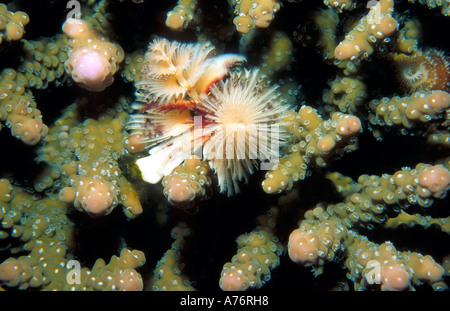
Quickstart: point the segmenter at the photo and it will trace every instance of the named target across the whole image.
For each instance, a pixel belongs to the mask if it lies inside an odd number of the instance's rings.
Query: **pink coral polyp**
[[[84,88],[91,91],[102,91],[113,83],[113,79],[111,73],[111,65],[105,57],[101,54],[99,50],[91,49],[87,48],[73,53],[70,58],[70,63],[73,69],[72,74],[73,79]]]

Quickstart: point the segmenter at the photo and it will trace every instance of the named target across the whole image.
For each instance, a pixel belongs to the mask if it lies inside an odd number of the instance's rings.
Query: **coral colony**
[[[2,290],[132,290],[258,290],[365,290],[369,291],[448,290],[450,267],[450,223],[447,192],[450,188],[450,69],[446,34],[450,28],[450,0],[341,0],[329,2],[282,0],[176,1],[98,0],[62,1],[49,7],[45,1],[14,1],[0,3],[0,109],[2,152],[0,183],[0,285]]]

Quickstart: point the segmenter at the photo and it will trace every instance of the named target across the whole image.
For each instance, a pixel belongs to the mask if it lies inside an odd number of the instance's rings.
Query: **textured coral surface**
[[[450,41],[450,1],[394,0],[369,1],[219,0],[215,1],[85,0],[75,1],[17,0],[0,2],[0,290],[86,290],[90,291],[195,290],[372,291],[447,290],[450,278],[450,220],[448,191],[450,187]]]

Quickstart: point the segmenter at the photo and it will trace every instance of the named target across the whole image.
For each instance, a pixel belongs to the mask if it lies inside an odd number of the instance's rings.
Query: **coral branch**
[[[119,45],[109,42],[95,31],[86,21],[74,19],[67,19],[62,28],[64,32],[69,38],[69,49],[68,54],[69,58],[65,63],[65,69],[80,86],[88,90],[97,92],[102,91],[113,83],[113,77],[124,57],[124,51]]]
[[[176,6],[172,10],[167,13],[167,17],[165,22],[166,26],[173,30],[180,31],[185,30],[194,19],[195,12],[194,12],[197,6],[197,0],[179,0]]]
[[[27,13],[19,11],[13,12],[8,10],[7,6],[0,2],[0,45],[5,37],[7,42],[16,41],[21,39],[24,33],[24,28],[29,22],[29,17]]]
[[[195,206],[196,200],[206,199],[210,190],[211,180],[207,175],[210,169],[208,163],[203,161],[196,156],[191,156],[186,159],[182,165],[176,167],[171,174],[164,177],[162,184],[164,187],[164,194],[169,202],[174,205],[187,211],[194,209],[193,211],[196,210]]]
[[[60,191],[60,199],[68,203],[74,203],[75,208],[86,212],[93,217],[97,217],[109,214],[117,204],[121,203],[127,217],[134,218],[143,211],[136,192],[128,181],[122,176],[117,161],[121,155],[126,153],[124,141],[123,130],[126,114],[121,112],[115,118],[107,117],[98,120],[88,119],[79,125],[75,111],[72,106],[50,129],[50,133],[46,140],[47,144],[38,150],[38,161],[47,163],[50,168],[50,173],[37,182],[35,188],[40,191],[52,185],[57,178],[63,187]]]
[[[280,3],[276,0],[232,0],[231,3],[235,9],[235,14],[236,16],[233,21],[237,31],[241,33],[247,33],[256,27],[265,28],[269,26],[271,22],[274,18],[275,13],[280,9]]]
[[[362,18],[359,22],[346,36],[344,40],[339,43],[335,50],[335,57],[339,60],[353,60],[361,57],[368,58],[373,52],[373,45],[392,35],[397,29],[398,24],[391,14],[393,11],[393,0],[381,0],[374,6],[372,6],[368,14]]]
[[[276,219],[279,213],[277,208],[271,208],[267,213],[266,217],[260,217],[260,225],[251,232],[246,234],[240,235],[237,239],[238,251],[229,262],[224,265],[219,283],[222,290],[229,291],[243,291],[249,288],[261,288],[270,278],[270,272],[279,265],[279,257],[282,253],[283,249],[275,234],[276,226]]]
[[[0,129],[1,152],[0,173],[0,290],[9,291],[229,290],[360,290],[407,291],[448,290],[450,268],[448,192],[450,188],[450,67],[447,34],[450,0],[379,0],[361,1],[241,0],[197,1],[103,0],[53,1],[8,1],[0,6]],[[203,300],[191,295],[180,303],[198,306]],[[236,240],[238,249],[229,254],[227,245]],[[303,277],[310,268],[314,274]]]
[[[320,167],[325,167],[333,158],[356,148],[356,136],[362,131],[360,119],[352,115],[348,115],[338,112],[333,114],[330,120],[323,120],[316,110],[309,106],[302,106],[297,115],[293,110],[285,119],[289,124],[287,127],[288,132],[295,137],[297,141],[290,148],[288,155],[280,159],[280,163],[272,170],[266,173],[265,179],[262,184],[264,191],[268,193],[279,193],[285,190],[289,190],[295,181],[305,178],[310,164]]]
[[[405,129],[411,129],[418,124],[432,122],[436,120],[442,119],[444,111],[450,106],[450,96],[447,92],[441,91],[434,91],[430,92],[416,92],[411,96],[403,97],[395,96],[391,99],[386,97],[379,100],[373,100],[368,104],[372,111],[369,117],[369,121],[374,125],[381,125],[391,127],[399,127]]]
[[[182,274],[183,266],[184,266],[180,259],[183,248],[186,243],[186,239],[191,233],[191,229],[189,229],[185,223],[180,223],[172,229],[171,235],[173,236],[175,240],[172,244],[171,248],[166,252],[162,258],[157,264],[154,272],[153,287],[152,289],[156,291],[192,291],[194,288],[186,275]]]

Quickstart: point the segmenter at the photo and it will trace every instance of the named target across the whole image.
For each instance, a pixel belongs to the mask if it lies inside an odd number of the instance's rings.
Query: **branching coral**
[[[372,45],[383,39],[389,37],[397,28],[397,21],[392,17],[391,13],[393,10],[393,0],[382,0],[371,8],[368,15],[364,16],[354,28],[346,36],[344,40],[339,43],[335,50],[335,57],[339,60],[351,60],[363,57],[367,57],[373,53]]]
[[[102,91],[113,83],[113,77],[124,57],[124,51],[119,45],[108,42],[106,38],[98,34],[86,21],[74,19],[67,19],[63,26],[63,31],[69,38],[69,58],[65,63],[66,70],[80,86],[90,91]]]
[[[442,119],[442,114],[450,105],[450,96],[448,93],[441,91],[434,91],[425,93],[419,92],[415,93],[411,96],[401,98],[397,96],[392,98],[383,98],[380,100],[374,100],[369,103],[369,105],[373,112],[369,118],[370,122],[375,125],[384,125],[388,127],[397,126],[402,127],[404,130],[412,128],[417,123],[431,122],[434,120]]]
[[[0,116],[0,120],[5,121],[6,126],[11,129],[11,134],[29,145],[36,145],[42,138],[46,136],[48,130],[47,126],[43,123],[41,114],[36,104],[30,89],[45,89],[54,83],[59,83],[58,79],[64,77],[64,67],[62,63],[66,58],[66,51],[67,47],[63,40],[63,36],[59,35],[51,39],[46,38],[41,41],[29,41],[24,39],[24,60],[22,65],[16,70],[12,68],[3,69],[1,75]]]
[[[349,271],[348,278],[354,282],[357,290],[366,289],[375,284],[380,285],[382,290],[404,290],[412,286],[421,284],[425,282],[432,284],[441,280],[444,270],[429,255],[425,256],[414,252],[398,252],[391,243],[377,245],[354,231],[360,226],[373,228],[374,224],[382,224],[386,222],[387,216],[392,211],[399,213],[398,206],[405,209],[417,204],[423,207],[430,207],[435,198],[443,198],[450,187],[450,171],[441,165],[433,166],[426,164],[419,164],[414,170],[406,168],[391,175],[386,174],[381,177],[364,175],[360,177],[354,193],[347,196],[345,202],[326,206],[318,206],[305,214],[305,219],[300,222],[299,229],[294,230],[289,237],[289,256],[295,262],[304,266],[322,267],[325,262],[336,260],[346,257],[345,266]],[[445,221],[440,220],[433,223],[445,225]],[[378,269],[372,273],[373,267]]]
[[[268,27],[274,18],[276,13],[280,8],[280,3],[276,0],[232,0],[231,3],[235,9],[235,14],[236,16],[233,21],[237,31],[241,33],[247,33],[252,30],[256,27],[264,28]]]
[[[309,163],[321,167],[325,167],[333,157],[356,148],[357,142],[355,138],[361,131],[361,124],[359,119],[352,115],[347,115],[340,113],[333,113],[331,120],[323,120],[316,110],[308,106],[302,106],[297,115],[293,110],[286,120],[289,124],[287,127],[288,132],[295,137],[295,142],[290,148],[287,155],[280,159],[280,163],[272,170],[266,173],[265,179],[262,183],[263,190],[268,193],[281,193],[282,191],[291,189],[294,182],[305,178],[308,172]]]
[[[96,120],[89,119],[79,124],[76,113],[71,106],[63,116],[51,128],[46,140],[47,144],[39,149],[37,160],[49,164],[48,173],[41,177],[36,183],[35,188],[40,191],[52,186],[56,178],[61,188],[59,195],[62,201],[70,203],[74,202],[75,208],[82,210],[95,217],[109,214],[118,203],[122,204],[127,217],[133,218],[142,212],[142,207],[134,189],[127,180],[123,177],[117,163],[120,156],[126,152],[122,133],[126,116],[123,112],[113,118],[107,117]]]
[[[288,68],[292,65],[293,59],[293,46],[292,42],[286,34],[281,32],[278,32],[273,35],[267,54],[266,52],[262,57],[261,72],[266,75],[271,76],[277,72],[282,71]]]
[[[13,254],[27,253],[16,258],[11,256],[0,264],[0,281],[6,286],[24,289],[61,290],[142,290],[143,286],[141,276],[133,269],[142,265],[145,261],[145,257],[142,252],[123,249],[119,257],[113,256],[108,265],[100,258],[95,264],[91,270],[87,268],[80,269],[78,276],[79,282],[73,285],[67,281],[70,274],[70,252],[75,247],[73,222],[67,217],[65,204],[59,200],[56,195],[40,198],[32,195],[18,187],[14,187],[5,179],[1,179],[0,183],[2,216],[1,234],[3,239],[15,239],[22,242],[23,246],[10,249]]]
[[[251,288],[261,288],[270,278],[270,272],[279,265],[279,257],[284,250],[276,235],[276,222],[279,212],[277,208],[272,207],[266,214],[259,217],[259,225],[252,232],[242,235],[237,238],[238,250],[237,254],[230,261],[224,265],[219,283],[222,290],[229,291],[242,291]]]
[[[207,175],[210,169],[208,163],[200,159],[199,157],[193,155],[186,158],[183,164],[173,169],[172,173],[164,177],[162,181],[164,188],[164,194],[170,203],[179,207],[187,210],[193,207],[197,200],[207,198],[210,191],[211,181],[210,177]]]
[[[426,6],[430,9],[434,9],[438,7],[440,8],[441,12],[444,16],[449,16],[450,14],[450,1],[446,0],[439,1],[433,0],[417,0],[418,4],[419,3]],[[414,0],[407,0],[410,2],[415,3],[416,1]]]
[[[8,42],[15,41],[21,39],[24,33],[24,28],[29,22],[29,17],[27,13],[19,11],[13,12],[8,10],[7,6],[0,2],[0,45],[4,39]]]
[[[16,77],[16,72],[13,70],[4,70],[2,73],[0,108],[0,119],[5,122],[7,127],[11,128],[11,134],[21,140],[25,143],[31,145],[35,145],[47,134],[48,128],[42,121],[42,117],[40,112],[37,108],[32,96],[27,92],[26,94],[24,88],[14,81]]]
[[[80,13],[36,0],[31,5],[22,0],[0,4],[0,122],[12,132],[1,131],[2,155],[0,170],[0,289],[89,291],[146,290],[323,290],[334,289],[373,290],[448,290],[450,267],[448,193],[450,188],[449,127],[450,110],[448,48],[438,30],[449,28],[448,1],[417,1],[443,13],[400,0],[311,2],[263,0],[197,1],[142,1],[80,0]]]
[[[186,239],[192,233],[185,223],[180,223],[172,229],[171,234],[175,240],[172,244],[170,249],[166,251],[161,260],[156,265],[154,273],[153,285],[152,289],[156,291],[189,291],[194,290],[188,277],[182,273],[184,264],[180,260],[182,251],[186,243]]]
[[[191,22],[194,18],[195,12],[197,5],[197,0],[179,0],[176,6],[172,10],[167,13],[167,17],[165,22],[166,26],[173,30],[177,30],[178,31],[186,29]]]

